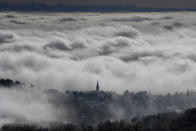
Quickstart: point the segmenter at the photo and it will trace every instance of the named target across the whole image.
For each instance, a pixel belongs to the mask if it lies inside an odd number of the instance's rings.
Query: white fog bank
[[[27,83],[31,83],[43,88],[54,88],[63,91],[67,89],[76,90],[94,90],[97,79],[100,82],[101,90],[107,90],[114,91],[120,94],[126,90],[135,91],[147,90],[153,93],[163,93],[179,91],[185,91],[189,89],[195,90],[196,80],[196,20],[195,13],[187,12],[179,13],[132,13],[118,14],[114,13],[110,14],[88,13],[4,13],[0,13],[0,77],[5,77],[21,81]]]

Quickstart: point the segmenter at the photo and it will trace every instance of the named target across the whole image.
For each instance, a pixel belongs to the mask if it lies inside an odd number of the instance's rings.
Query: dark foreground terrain
[[[195,131],[196,129],[196,108],[186,110],[183,114],[171,113],[167,113],[147,116],[141,119],[137,119],[135,118],[130,121],[120,120],[122,121],[106,121],[102,123],[100,123],[96,125],[84,125],[64,124],[53,123],[48,127],[42,127],[34,125],[24,124],[11,124],[5,125],[2,127],[2,131]]]
[[[8,91],[16,90],[19,92],[26,91],[26,93],[31,92],[35,90],[42,93],[41,95],[47,95],[47,100],[53,107],[57,107],[59,109],[63,112],[61,116],[61,121],[68,123],[87,124],[95,124],[100,123],[104,121],[111,120],[113,121],[123,119],[129,121],[133,118],[140,118],[144,116],[168,112],[174,112],[181,113],[187,109],[196,107],[196,92],[187,90],[187,92],[183,93],[176,92],[175,94],[158,95],[154,95],[147,91],[135,92],[137,93],[126,91],[122,94],[118,94],[114,92],[97,91],[95,90],[82,92],[80,91],[60,91],[53,89],[42,89],[32,85],[29,87],[25,86],[25,84],[21,82],[17,81],[16,82],[10,79],[0,79],[0,89],[8,89]],[[26,119],[20,118],[20,121],[26,121]],[[4,117],[9,116],[7,113]],[[32,88],[31,91],[27,89]]]
[[[59,108],[63,111],[67,111],[67,114],[62,113],[61,118],[57,121],[51,121],[49,122],[43,121],[39,123],[27,122],[26,118],[20,117],[15,118],[12,114],[6,113],[0,114],[0,118],[9,119],[16,119],[9,124],[4,124],[0,131],[196,131],[196,107],[196,92],[188,90],[186,93],[179,93],[163,95],[153,95],[149,92],[143,91],[145,92],[132,93],[134,92],[125,91],[122,95],[111,92],[105,92],[99,90],[99,85],[97,82],[96,90],[94,91],[81,92],[68,90],[64,92],[53,89],[44,90],[33,85],[27,86],[23,83],[18,81],[14,81],[10,79],[0,79],[0,89],[9,91],[17,91],[21,92],[25,89],[25,93],[31,92],[35,90],[47,96],[47,101],[53,106]]]

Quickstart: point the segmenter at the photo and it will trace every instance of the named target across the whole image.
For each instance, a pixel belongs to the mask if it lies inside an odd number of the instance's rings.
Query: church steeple
[[[99,84],[97,80],[96,91],[98,94],[99,92]]]

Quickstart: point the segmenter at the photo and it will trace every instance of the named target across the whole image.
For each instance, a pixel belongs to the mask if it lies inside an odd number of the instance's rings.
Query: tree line
[[[4,131],[196,131],[196,108],[191,108],[180,114],[174,112],[158,114],[156,115],[151,115],[141,118],[134,118],[130,121],[123,120],[117,121],[110,121],[110,120],[94,125],[77,125],[69,123],[67,124],[57,124],[53,123],[47,127],[43,127],[35,125],[25,124],[8,124],[3,126],[1,130]]]

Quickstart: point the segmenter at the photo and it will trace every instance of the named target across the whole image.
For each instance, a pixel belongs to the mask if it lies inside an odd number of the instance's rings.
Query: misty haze
[[[83,131],[120,131],[121,127],[127,131],[195,131],[196,117],[196,89],[196,12],[164,12],[160,13],[152,12],[146,13],[77,13],[11,12],[0,12],[0,127],[2,131],[21,131],[25,130],[40,131],[45,130],[56,131]],[[112,125],[117,128],[108,129]],[[189,123],[188,126],[183,123]]]

